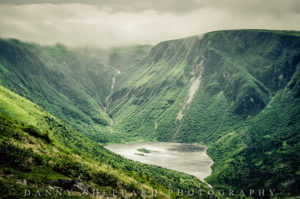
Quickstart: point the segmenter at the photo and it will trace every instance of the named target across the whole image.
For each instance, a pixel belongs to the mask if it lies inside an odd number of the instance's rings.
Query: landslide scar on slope
[[[190,80],[194,82],[191,85],[184,101],[182,107],[178,113],[175,121],[176,123],[178,120],[178,124],[176,128],[175,134],[173,135],[173,139],[175,139],[181,129],[182,123],[181,121],[184,116],[184,112],[192,102],[194,97],[200,86],[202,78],[203,73],[203,69],[204,57],[202,57],[202,59],[198,67],[199,67],[199,74],[197,78],[193,81],[194,77]]]

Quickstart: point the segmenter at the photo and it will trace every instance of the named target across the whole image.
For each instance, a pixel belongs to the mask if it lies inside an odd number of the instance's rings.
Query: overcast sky
[[[201,34],[206,32],[223,29],[237,29],[250,28],[277,29],[300,30],[300,0],[0,0],[0,37],[5,38],[14,38],[46,44],[62,43],[70,46],[93,45],[105,47],[135,44],[154,44],[161,41]]]

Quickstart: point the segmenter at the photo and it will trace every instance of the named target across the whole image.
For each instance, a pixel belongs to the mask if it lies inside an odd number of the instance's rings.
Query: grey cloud
[[[195,7],[191,8],[189,3],[184,8],[183,2],[167,0],[159,2],[153,0],[157,5],[149,6],[145,6],[143,2],[134,4],[135,8],[128,8],[132,5],[128,0],[122,0],[123,3],[115,5],[111,2],[101,6],[92,3],[78,4],[71,3],[65,4],[4,4],[0,4],[0,37],[8,38],[12,37],[44,44],[52,44],[58,42],[71,46],[86,45],[97,45],[102,47],[134,44],[138,43],[143,44],[154,44],[161,41],[189,36],[211,31],[223,29],[240,29],[247,28],[278,29],[299,30],[300,15],[298,11],[299,5],[298,1],[292,0],[287,0],[283,1],[277,0],[206,0],[194,0]],[[164,12],[157,10],[158,4]],[[112,11],[114,6],[120,6]],[[127,8],[135,11],[125,11]],[[63,2],[76,2],[66,0]],[[174,5],[168,6],[172,1]],[[179,7],[181,10],[180,14],[178,11]],[[122,2],[120,0],[112,2]],[[133,0],[131,2],[138,2]]]
[[[267,14],[274,14],[274,15],[283,13],[286,14],[290,12],[297,12],[299,15],[300,9],[300,1],[296,0],[250,0],[252,1],[246,0],[238,0],[240,1],[232,0],[213,0],[215,1],[211,1],[210,5],[216,7],[222,7],[223,9],[227,9],[232,11],[235,12],[252,13],[256,13],[263,12]]]
[[[121,12],[119,11],[128,12],[141,12],[147,10],[155,10],[159,12],[165,12],[182,13],[189,12],[196,9],[200,7],[204,0],[1,0],[0,3],[5,4],[14,4],[18,5],[31,4],[43,4],[47,3],[54,4],[75,4],[73,3],[92,5],[97,6],[102,9],[105,8],[111,12]]]
[[[97,6],[101,9],[105,8],[109,11],[114,12],[141,12],[147,10],[155,10],[159,12],[184,13],[189,12],[200,9],[200,8],[213,6],[216,7],[221,7],[228,10],[244,12],[262,11],[275,14],[279,13],[284,11],[298,13],[299,15],[300,9],[300,0],[0,0],[0,4],[15,4],[19,5],[30,4],[75,4],[73,3],[92,5]]]

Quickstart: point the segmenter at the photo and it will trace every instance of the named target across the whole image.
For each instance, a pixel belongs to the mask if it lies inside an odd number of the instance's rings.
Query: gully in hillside
[[[118,69],[117,74],[114,75],[112,79],[112,83],[110,91],[110,94],[106,97],[104,107],[104,111],[107,112],[107,108],[108,108],[111,101],[111,96],[113,92],[114,87],[116,79],[116,77],[122,72],[119,70]]]

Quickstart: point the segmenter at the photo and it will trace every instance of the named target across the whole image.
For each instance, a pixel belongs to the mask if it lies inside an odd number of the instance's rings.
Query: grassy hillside
[[[57,45],[52,47],[44,47],[33,44],[28,44],[22,43],[16,40],[0,40],[0,83],[8,88],[24,97],[28,98],[76,129],[83,133],[100,141],[105,141],[109,130],[110,119],[101,107],[106,96],[110,92],[109,87],[112,78],[114,71],[105,67],[99,63],[95,62],[92,64],[83,65],[85,59],[80,59],[73,53],[61,45]],[[96,67],[98,72],[93,72]],[[101,92],[96,91],[101,88]],[[97,83],[93,82],[97,80]]]
[[[124,130],[129,140],[150,140],[188,142],[199,142],[209,146],[208,153],[215,161],[212,175],[207,179],[209,183],[225,188],[256,189],[260,187],[273,188],[285,196],[289,194],[299,195],[296,186],[299,182],[299,158],[296,154],[299,149],[299,92],[300,37],[298,32],[258,30],[236,30],[234,31],[219,31],[184,39],[163,42],[153,47],[147,57],[126,73],[121,74],[117,81],[112,106],[109,112],[115,119],[115,128]]]
[[[36,103],[80,132],[101,143],[112,142],[118,142],[118,136],[112,135],[110,126],[111,122],[109,117],[102,107],[106,106],[106,97],[110,94],[113,75],[117,74],[118,68],[128,67],[141,59],[149,50],[150,46],[135,46],[103,50],[94,48],[86,48],[68,49],[62,45],[58,44],[54,46],[41,46],[34,44],[24,43],[14,39],[8,40],[0,40],[0,84],[25,97]]]
[[[207,190],[203,195],[204,198],[212,198],[207,195],[208,187],[199,180],[193,177],[177,172],[133,162],[111,153],[96,143],[84,137],[35,104],[0,86],[0,142],[1,162],[0,173],[1,177],[0,182],[2,198],[38,198],[42,196],[44,198],[52,198],[55,194],[62,193],[62,198],[88,198],[93,194],[93,190],[98,190],[102,195],[104,190],[107,192],[107,196],[113,196],[113,190],[118,191],[117,197],[122,197],[122,190],[127,191],[126,197],[141,198],[143,190],[150,198],[153,189],[157,190],[157,198],[167,198],[172,197],[176,193],[169,195],[168,189],[175,190],[180,189],[187,190],[190,188]],[[25,191],[29,194],[31,192],[30,196],[24,197]],[[47,191],[52,193],[52,196],[48,195]],[[67,190],[72,190],[70,195]],[[135,197],[133,190],[137,194]],[[41,195],[37,194],[38,190]]]
[[[190,108],[183,119],[181,131],[176,139],[185,142],[195,142],[199,140],[211,146],[207,153],[216,161],[213,167],[213,175],[206,179],[213,184],[226,185],[243,189],[264,187],[275,190],[285,196],[289,194],[300,195],[296,187],[300,180],[299,171],[299,157],[297,152],[300,146],[298,133],[300,128],[299,117],[300,112],[299,97],[300,37],[276,32],[258,31],[239,31],[233,32],[225,31],[206,35],[210,41],[209,49],[204,55],[204,64],[207,59],[207,67],[204,72],[201,85]]]

